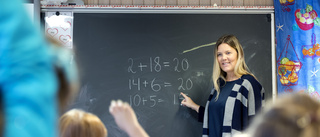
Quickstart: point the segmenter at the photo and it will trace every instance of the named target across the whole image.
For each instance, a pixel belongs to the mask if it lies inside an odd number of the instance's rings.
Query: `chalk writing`
[[[162,61],[160,57],[156,57],[154,58],[150,57],[148,63],[143,62],[139,62],[137,63],[131,58],[128,59],[129,66],[128,67],[128,72],[134,74],[138,72],[136,71],[142,72],[147,71],[148,68],[150,71],[151,72],[159,72],[164,68],[169,68],[171,67],[170,63],[172,63],[174,64],[173,69],[177,72],[186,71],[189,69],[189,65],[188,60],[184,58],[181,61],[177,58],[172,59],[172,62],[168,61]]]
[[[146,79],[137,78],[135,79],[129,79],[128,82],[129,86],[128,86],[130,90],[137,90],[139,91],[143,89],[140,87],[146,88],[150,86],[151,90],[157,92],[159,91],[163,88],[170,87],[172,86],[170,82],[163,82],[159,83],[155,82],[156,80],[156,78],[153,78],[153,79],[149,81]],[[191,79],[189,78],[185,80],[183,78],[179,78],[177,79],[180,83],[180,84],[177,89],[178,90],[189,90],[193,87],[193,83]]]
[[[163,78],[160,78],[155,75],[153,78],[147,77],[142,76],[150,73],[172,73],[172,72],[176,73],[180,73],[188,71],[190,66],[188,59],[184,58],[183,59],[175,58],[167,60],[163,60],[161,57],[157,56],[155,57],[148,57],[147,61],[140,58],[138,59],[128,58],[128,67],[127,72],[131,75],[128,81],[128,87],[130,91],[140,91],[133,94],[135,95],[130,95],[130,105],[135,106],[145,106],[154,107],[158,104],[163,102],[167,102],[170,100],[165,100],[160,97],[158,93],[163,92],[173,92],[186,91],[191,90],[193,86],[193,82],[191,78],[180,77],[174,78],[176,79],[163,80]],[[175,105],[180,104],[181,98],[178,94],[173,94],[173,104]],[[147,92],[150,94],[146,96],[143,92]],[[173,83],[178,84],[173,86]]]
[[[165,101],[160,98],[156,98],[158,97],[156,95],[152,95],[147,97],[141,97],[141,95],[137,94],[133,96],[131,94],[130,97],[130,105],[133,106],[142,106],[140,105],[144,106],[149,105],[147,106],[152,107],[156,106],[157,103],[160,103]]]

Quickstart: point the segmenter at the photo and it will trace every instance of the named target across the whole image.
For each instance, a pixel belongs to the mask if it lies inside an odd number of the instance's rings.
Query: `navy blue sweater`
[[[210,95],[205,107],[201,106],[199,109],[199,121],[203,123],[203,137],[209,137],[209,130],[221,130],[215,132],[221,132],[220,137],[226,137],[231,136],[244,130],[249,124],[254,115],[256,115],[264,103],[264,90],[260,83],[251,75],[243,75],[242,77],[235,81],[229,96],[225,99],[225,107],[224,114],[221,118],[223,123],[221,129],[213,129],[208,123],[208,117],[214,117],[208,115],[208,107],[212,98],[214,101],[215,96],[213,96],[216,91],[217,90],[213,89]],[[221,91],[223,91],[224,81],[221,80],[220,85]]]

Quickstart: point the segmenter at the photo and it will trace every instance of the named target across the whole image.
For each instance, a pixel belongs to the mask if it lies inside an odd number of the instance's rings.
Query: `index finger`
[[[181,92],[180,94],[185,98],[188,96],[186,95],[185,94]]]
[[[115,108],[116,102],[115,100],[114,100],[112,100],[110,106],[109,107],[109,111],[112,115],[113,111],[114,106]]]

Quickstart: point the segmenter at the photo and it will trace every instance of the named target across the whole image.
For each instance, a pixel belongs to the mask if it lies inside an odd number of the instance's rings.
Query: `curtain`
[[[276,46],[277,79],[278,94],[296,92],[305,92],[320,100],[320,47],[320,9],[319,0],[274,0],[275,18]]]

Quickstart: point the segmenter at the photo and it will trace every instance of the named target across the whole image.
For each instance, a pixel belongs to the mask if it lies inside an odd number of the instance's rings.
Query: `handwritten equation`
[[[179,72],[183,71],[187,71],[189,68],[189,64],[187,59],[184,59],[180,60],[177,58],[175,58],[171,61],[173,62],[167,61],[161,61],[160,57],[156,57],[154,58],[150,57],[149,62],[145,63],[141,62],[138,63],[138,65],[135,65],[135,61],[131,58],[128,59],[129,66],[128,68],[128,72],[134,74],[138,72],[138,71],[142,72],[146,71],[155,72],[159,72],[164,68],[168,68],[173,67],[174,71]]]
[[[131,106],[146,106],[153,107],[160,103],[165,102],[165,100],[160,98],[156,95],[151,95],[147,97],[141,96],[143,95],[135,94],[134,96],[130,95],[130,101],[129,101]],[[181,100],[184,99],[180,94],[173,94],[173,104],[175,105],[179,105]],[[188,95],[187,93],[186,95]]]
[[[189,61],[185,58],[181,59],[177,58],[173,58],[172,60],[165,60],[161,59],[158,55],[157,57],[151,57],[144,61],[138,61],[131,58],[128,59],[128,67],[127,72],[132,76],[128,80],[128,86],[129,90],[136,91],[140,91],[134,95],[130,95],[130,104],[133,106],[148,106],[153,107],[160,103],[171,101],[173,101],[173,104],[180,104],[179,99],[179,93],[173,94],[173,99],[164,99],[156,95],[162,92],[174,92],[191,90],[193,86],[193,82],[191,78],[179,77],[174,79],[164,80],[159,78],[155,76],[151,78],[149,77],[141,77],[141,73],[160,73],[165,75],[169,70],[171,76],[172,71],[180,74],[180,73],[188,71],[190,66]],[[143,92],[149,92],[147,97]],[[155,94],[149,96],[150,92]]]
[[[163,88],[170,87],[173,85],[169,82],[163,82],[159,83],[155,82],[156,78],[152,78],[154,79],[150,81],[148,81],[144,79],[136,78],[138,79],[129,79],[129,89],[131,90],[135,89],[139,91],[140,91],[143,86],[145,88],[150,87],[151,90],[157,92],[161,90]],[[189,78],[185,80],[182,78],[178,78],[179,83],[178,90],[189,90],[193,87],[193,83],[191,79]],[[134,88],[135,87],[137,88]]]

